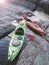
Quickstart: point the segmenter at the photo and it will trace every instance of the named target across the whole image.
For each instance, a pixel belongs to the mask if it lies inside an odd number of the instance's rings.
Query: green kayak
[[[20,23],[13,32],[13,35],[10,42],[9,46],[8,59],[8,60],[12,62],[18,54],[20,51],[23,45],[24,40],[26,32],[26,25],[24,24],[21,25]]]

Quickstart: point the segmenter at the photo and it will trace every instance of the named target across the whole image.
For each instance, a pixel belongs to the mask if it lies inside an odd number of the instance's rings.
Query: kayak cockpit
[[[24,31],[23,28],[18,28],[15,32],[16,35],[24,35]]]

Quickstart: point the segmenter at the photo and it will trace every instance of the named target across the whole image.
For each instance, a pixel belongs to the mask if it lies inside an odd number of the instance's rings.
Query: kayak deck
[[[8,60],[13,61],[20,51],[23,45],[24,40],[25,36],[26,30],[25,26],[19,25],[15,30],[13,33],[13,35],[11,39],[10,43],[9,47],[10,45],[9,49]]]

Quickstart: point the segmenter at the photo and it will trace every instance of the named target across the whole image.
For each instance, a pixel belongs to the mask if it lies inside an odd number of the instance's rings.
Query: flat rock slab
[[[10,25],[6,25],[2,26],[4,25],[0,26],[0,38],[2,38],[12,32],[15,28],[15,26],[8,24]]]
[[[42,7],[49,12],[49,0],[37,0],[39,1],[38,5]]]
[[[16,19],[21,17],[22,16],[18,15],[18,12],[22,11],[20,12],[24,11],[23,12],[29,11],[29,10],[21,6],[19,6],[14,4],[8,3],[6,3],[3,5],[0,4],[0,38],[4,37],[5,36],[9,33],[15,29],[15,26],[14,26],[10,23],[14,21],[12,20],[16,20]]]
[[[7,65],[8,59],[8,52],[9,42],[10,42],[8,38],[4,38],[0,40],[0,65]]]
[[[49,52],[48,51],[49,43],[41,37],[36,35],[34,36],[36,37],[35,40],[28,42],[26,43],[28,44],[22,52],[19,58],[17,63],[15,64],[18,65],[38,65],[36,64],[41,65],[46,65],[44,64],[49,65],[48,61],[49,63]]]

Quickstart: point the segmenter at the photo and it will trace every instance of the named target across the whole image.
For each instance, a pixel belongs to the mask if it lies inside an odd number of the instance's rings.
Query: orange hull
[[[43,32],[45,31],[39,27],[37,23],[31,22],[26,22],[26,25],[31,28],[31,29],[36,31],[42,35],[45,35],[46,33],[47,32]]]

